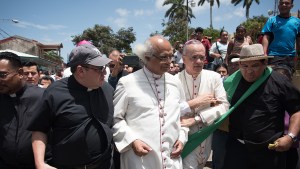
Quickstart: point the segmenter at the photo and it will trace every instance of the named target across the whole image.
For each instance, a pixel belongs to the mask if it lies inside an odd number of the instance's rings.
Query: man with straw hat
[[[239,57],[231,61],[239,63],[239,70],[232,75],[223,83],[228,95],[228,100],[231,104],[231,108],[226,115],[229,115],[229,137],[227,143],[227,149],[225,159],[224,169],[284,169],[286,165],[286,153],[296,140],[300,130],[300,93],[287,79],[287,78],[267,67],[268,58],[272,56],[265,56],[262,45],[260,44],[243,46]],[[291,115],[288,134],[284,135],[284,116],[286,110]]]

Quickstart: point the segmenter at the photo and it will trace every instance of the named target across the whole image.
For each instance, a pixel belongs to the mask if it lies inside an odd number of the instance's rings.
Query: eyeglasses
[[[170,61],[172,60],[173,56],[174,55],[168,56],[163,56],[159,57],[155,55],[153,55],[153,56],[161,61],[165,62]]]
[[[33,77],[34,76],[38,73],[36,72],[23,72],[24,77],[25,76],[28,76],[30,73]]]
[[[207,56],[198,56],[200,55],[196,56],[189,57],[190,60],[194,62],[198,60],[199,59],[201,60],[199,61],[204,61],[206,57]]]
[[[5,79],[9,76],[7,75],[11,75],[9,74],[14,73],[13,76],[17,74],[16,72],[0,72],[0,79],[4,80]]]
[[[99,73],[101,73],[105,71],[106,67],[107,66],[100,66],[96,68],[97,67],[92,67],[85,65],[81,65],[82,67],[95,70],[96,71]]]

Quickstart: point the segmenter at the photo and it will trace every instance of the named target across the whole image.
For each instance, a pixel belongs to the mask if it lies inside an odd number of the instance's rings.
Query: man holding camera
[[[109,64],[109,68],[111,73],[108,78],[108,83],[115,89],[118,82],[120,78],[127,75],[128,73],[127,71],[123,69],[123,67],[122,60],[124,56],[124,54],[122,54],[117,50],[114,49],[109,55],[109,57],[112,61]]]

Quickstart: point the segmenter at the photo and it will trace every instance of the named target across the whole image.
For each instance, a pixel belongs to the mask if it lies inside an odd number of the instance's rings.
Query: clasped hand
[[[152,148],[148,145],[142,141],[138,139],[132,142],[132,148],[134,152],[137,156],[143,156],[147,155],[151,150],[152,152]],[[183,149],[183,143],[181,141],[177,140],[173,146],[173,151],[171,153],[171,158],[178,158],[180,155]]]
[[[197,103],[197,107],[200,108],[213,107],[219,104],[220,104],[220,100],[219,102],[212,94],[206,94],[204,95],[200,95],[198,96],[194,99]]]

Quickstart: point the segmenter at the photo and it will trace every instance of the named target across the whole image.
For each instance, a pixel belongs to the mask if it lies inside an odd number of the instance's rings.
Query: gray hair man
[[[191,110],[192,113],[182,114],[181,123],[184,126],[190,128],[189,134],[192,134],[210,125],[215,121],[228,110],[229,104],[226,97],[226,93],[222,82],[220,74],[213,71],[203,69],[204,65],[206,50],[204,46],[200,41],[196,40],[189,40],[185,45],[183,51],[183,61],[186,67],[183,71],[178,74],[178,77],[182,84],[185,94],[186,100]],[[205,140],[195,149],[183,160],[183,168],[188,169],[196,169],[203,168],[210,155],[211,149],[212,136],[210,136]]]
[[[166,73],[169,69],[173,55],[173,51],[170,42],[161,36],[156,35],[146,40],[144,44],[138,45],[135,49],[135,53],[144,61],[145,65],[143,68],[120,79],[115,92],[114,101],[115,110],[114,115],[114,124],[113,128],[114,136],[114,140],[117,148],[121,154],[121,168],[126,169],[157,168],[167,168],[182,169],[182,164],[180,154],[187,139],[187,128],[182,128],[180,124],[180,113],[185,110],[181,109],[182,105],[186,104],[183,90],[180,82],[173,75]]]

